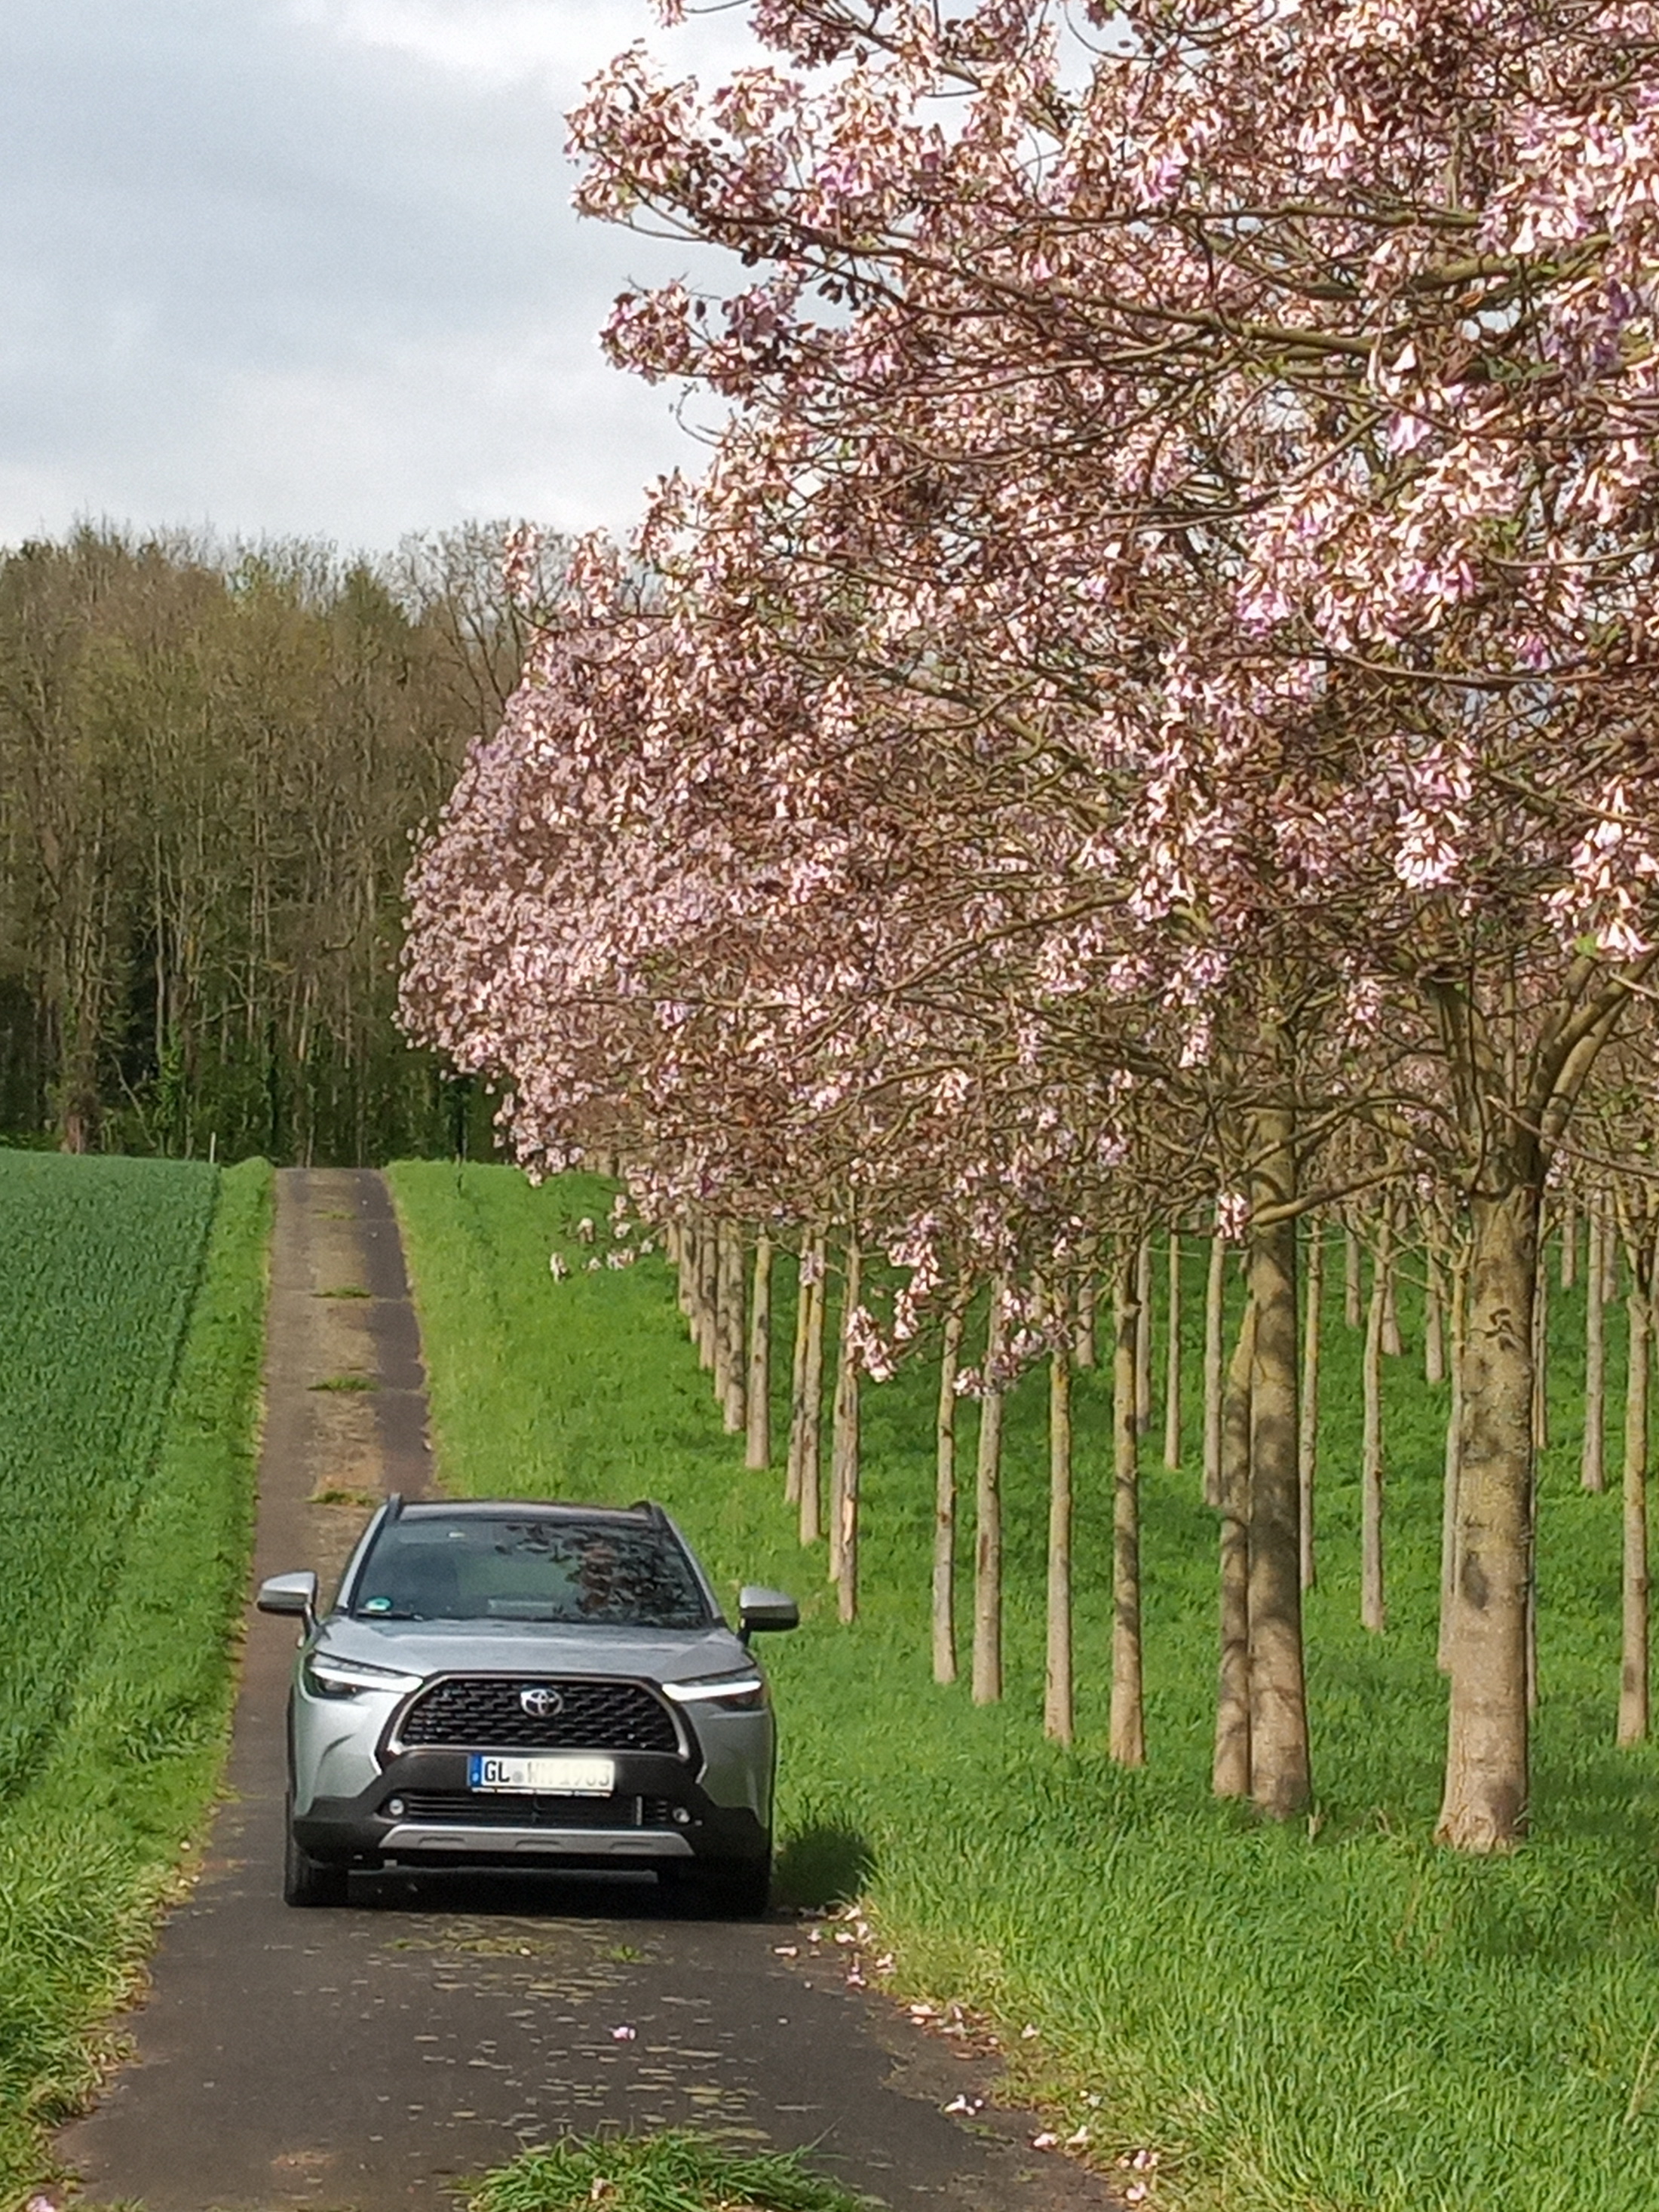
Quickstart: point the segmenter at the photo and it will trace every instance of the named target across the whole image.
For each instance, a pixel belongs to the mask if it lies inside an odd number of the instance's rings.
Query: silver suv
[[[319,1615],[316,1575],[294,1572],[263,1583],[260,1610],[300,1616],[304,1625],[289,1705],[285,1901],[301,1907],[343,1904],[349,1869],[386,1866],[650,1867],[664,1880],[693,1879],[721,1909],[741,1916],[765,1910],[770,1868],[775,1733],[765,1677],[749,1649],[754,1633],[795,1627],[796,1604],[778,1591],[745,1587],[733,1633],[684,1538],[659,1505],[608,1508],[520,1502],[409,1503],[393,1496],[372,1520],[348,1563],[331,1611]]]

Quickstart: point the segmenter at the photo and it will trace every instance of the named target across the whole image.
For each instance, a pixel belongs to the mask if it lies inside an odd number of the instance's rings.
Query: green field
[[[229,1635],[248,1556],[270,1173],[259,1161],[222,1173],[197,1165],[0,1152],[0,2206],[17,2201],[46,2167],[45,2130],[71,2110],[95,2075],[102,2024],[130,1985],[155,1916],[216,1779],[228,1709]]]
[[[1064,1754],[1040,1740],[1044,1389],[1035,1377],[1013,1399],[1008,1434],[1008,1698],[991,1710],[931,1683],[927,1655],[927,1549],[931,1516],[933,1377],[921,1370],[867,1396],[866,1616],[850,1632],[834,1625],[821,1559],[798,1551],[775,1474],[750,1476],[718,1424],[660,1264],[587,1273],[570,1227],[609,1204],[609,1186],[571,1176],[533,1190],[511,1170],[420,1164],[392,1171],[421,1308],[444,1477],[458,1492],[661,1498],[681,1518],[722,1583],[776,1579],[807,1601],[807,1626],[772,1649],[786,1747],[780,1812],[784,1881],[804,1898],[831,1880],[858,1881],[898,1957],[901,1989],[982,2004],[1008,2026],[1018,2067],[1109,2153],[1156,2145],[1164,2156],[1155,2201],[1272,2212],[1648,2212],[1659,2199],[1659,1930],[1655,1896],[1659,1753],[1616,1753],[1618,1499],[1583,1496],[1577,1484],[1579,1301],[1556,1297],[1553,1443],[1542,1474],[1540,1739],[1534,1841],[1511,1861],[1475,1863],[1433,1849],[1445,1701],[1433,1660],[1443,1392],[1425,1388],[1412,1341],[1388,1373],[1389,1631],[1378,1639],[1358,1627],[1358,1350],[1332,1282],[1320,1500],[1321,1579],[1308,1615],[1319,1812],[1307,1828],[1273,1831],[1208,1797],[1216,1532],[1191,1474],[1147,1468],[1145,1536],[1150,1769],[1126,1775],[1105,1760],[1109,1558],[1107,1403],[1100,1377],[1079,1378],[1079,1748]],[[577,1272],[556,1284],[547,1262],[558,1244]]]

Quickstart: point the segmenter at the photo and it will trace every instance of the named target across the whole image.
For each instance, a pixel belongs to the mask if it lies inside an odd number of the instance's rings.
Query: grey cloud
[[[646,477],[695,453],[672,419],[669,397],[607,369],[594,336],[617,289],[684,268],[687,252],[575,222],[558,96],[544,80],[447,70],[408,52],[358,44],[272,0],[6,0],[0,35],[0,538],[61,528],[84,513],[150,525],[210,521],[225,532],[323,531],[353,544],[389,544],[402,530],[481,513],[530,512],[563,527],[626,524]],[[604,9],[618,46],[647,28],[642,3]],[[596,10],[562,0],[590,58]]]

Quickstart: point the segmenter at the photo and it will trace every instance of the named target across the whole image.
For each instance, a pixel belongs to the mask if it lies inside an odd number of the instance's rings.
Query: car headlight
[[[324,1652],[313,1651],[305,1657],[301,1672],[306,1688],[315,1696],[331,1698],[349,1698],[368,1692],[403,1694],[419,1687],[423,1677]]]
[[[664,1696],[676,1705],[714,1704],[731,1711],[750,1711],[761,1709],[766,1702],[764,1679],[751,1668],[732,1674],[659,1685]]]

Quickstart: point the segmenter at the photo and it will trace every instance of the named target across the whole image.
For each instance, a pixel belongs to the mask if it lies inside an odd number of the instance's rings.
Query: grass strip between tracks
[[[865,2203],[804,2169],[794,2158],[741,2150],[690,2131],[672,2130],[645,2137],[569,2138],[529,2151],[506,2167],[488,2175],[469,2202],[469,2212],[586,2212],[595,2205],[608,2212],[865,2212]]]
[[[1055,2136],[1087,2131],[1089,2156],[1142,2160],[1123,2180],[1146,2204],[1269,2212],[1650,2212],[1659,2201],[1659,1928],[1654,1894],[1659,1752],[1617,1753],[1619,1498],[1581,1492],[1583,1291],[1553,1298],[1552,1443],[1540,1467],[1540,1674],[1534,1842],[1507,1862],[1471,1863],[1432,1846],[1445,1704],[1434,1662],[1444,1390],[1424,1385],[1418,1301],[1401,1285],[1407,1355],[1388,1363],[1389,1627],[1379,1637],[1358,1626],[1358,1333],[1343,1327],[1339,1261],[1328,1267],[1318,1584],[1307,1608],[1319,1808],[1313,1822],[1278,1830],[1210,1798],[1216,1531],[1195,1473],[1202,1253],[1189,1247],[1187,1465],[1166,1474],[1149,1443],[1143,1487],[1149,1767],[1127,1774],[1103,1755],[1111,1630],[1109,1377],[1081,1374],[1076,1391],[1079,1747],[1065,1753],[1041,1740],[1046,1380],[1035,1374],[1011,1395],[1006,1424],[1006,1698],[985,1708],[930,1680],[927,1633],[935,1374],[922,1362],[866,1396],[864,1603],[854,1628],[836,1626],[822,1555],[796,1547],[780,1472],[743,1473],[741,1440],[723,1436],[659,1262],[608,1267],[610,1186],[578,1175],[532,1188],[510,1169],[425,1164],[392,1171],[421,1309],[442,1474],[462,1494],[661,1498],[680,1519],[729,1600],[739,1578],[777,1583],[804,1598],[803,1631],[769,1644],[783,1743],[778,1822],[786,1896],[860,1889],[896,1994],[979,2008],[998,2025],[1021,2093],[1048,2100]],[[778,1268],[778,1439],[789,1362],[793,1270]],[[1612,1406],[1621,1405],[1622,1324],[1610,1314]],[[975,1414],[963,1405],[961,1458],[970,1509]]]
[[[118,1440],[131,1492],[113,1565],[105,1559],[103,1523],[116,1508],[108,1496],[77,1486],[73,1462],[58,1467],[53,1510],[86,1552],[74,1674],[60,1692],[56,1727],[0,1807],[0,2208],[15,2205],[50,2168],[49,2129],[77,2109],[110,2054],[109,2016],[133,1989],[154,1924],[218,1780],[227,1734],[232,1685],[231,1644],[250,1553],[271,1177],[263,1161],[219,1173],[197,1285],[185,1307],[156,1431]],[[135,1304],[173,1293],[139,1236],[122,1255]],[[152,1179],[164,1191],[167,1170],[150,1162],[83,1164]],[[41,1238],[63,1232],[47,1192],[32,1219]],[[27,1618],[27,1582],[4,1596]]]

